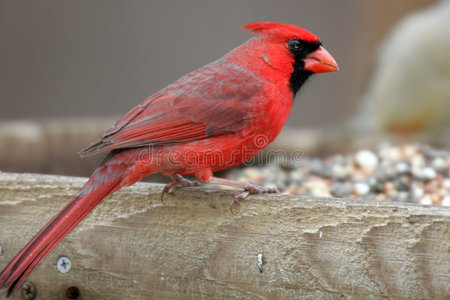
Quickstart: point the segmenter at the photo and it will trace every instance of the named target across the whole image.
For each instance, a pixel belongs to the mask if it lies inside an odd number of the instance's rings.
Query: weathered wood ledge
[[[34,271],[28,279],[37,289],[36,299],[63,299],[67,288],[77,286],[83,299],[340,299],[345,298],[448,299],[450,291],[450,208],[300,196],[278,195],[264,195],[250,196],[236,206],[234,215],[228,210],[232,192],[215,187],[178,189],[166,198],[166,206],[159,201],[161,185],[141,183],[125,188],[104,200]],[[59,209],[75,195],[86,179],[80,178],[26,174],[0,173],[0,268],[4,267],[17,252]],[[55,266],[60,256],[68,256],[73,267],[67,274],[61,274]],[[258,266],[258,254],[262,254],[262,273]],[[19,290],[15,299],[21,299]]]

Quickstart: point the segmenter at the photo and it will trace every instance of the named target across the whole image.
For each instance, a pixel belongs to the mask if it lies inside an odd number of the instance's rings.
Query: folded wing
[[[85,156],[114,149],[180,143],[195,141],[215,136],[233,134],[244,130],[251,117],[249,113],[251,99],[258,90],[258,85],[254,83],[243,85],[236,82],[232,84],[239,84],[239,88],[227,87],[226,83],[222,82],[216,86],[221,89],[219,98],[211,97],[190,96],[171,94],[157,94],[149,98],[143,103],[137,106],[124,116],[98,140],[81,150],[79,154]],[[216,96],[218,91],[214,91]]]

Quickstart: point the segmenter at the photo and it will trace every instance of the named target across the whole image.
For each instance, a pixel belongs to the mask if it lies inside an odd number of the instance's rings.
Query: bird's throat
[[[295,60],[293,64],[293,71],[290,78],[290,88],[292,92],[294,97],[295,97],[296,94],[306,81],[313,73],[313,72],[304,70],[304,62],[301,60]]]

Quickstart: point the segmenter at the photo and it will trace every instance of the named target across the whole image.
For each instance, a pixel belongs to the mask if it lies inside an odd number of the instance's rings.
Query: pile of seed
[[[424,145],[408,145],[393,146],[389,144],[382,144],[372,150],[361,150],[351,155],[337,155],[321,159],[304,157],[299,160],[288,160],[281,163],[271,163],[264,167],[250,167],[231,171],[227,178],[251,182],[270,187],[277,187],[282,193],[355,198],[362,198],[383,201],[394,201],[420,203],[426,205],[441,205],[450,206],[450,155],[448,151],[434,149]]]

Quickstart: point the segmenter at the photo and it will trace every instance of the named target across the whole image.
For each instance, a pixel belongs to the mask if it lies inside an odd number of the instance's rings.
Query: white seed
[[[436,171],[432,168],[430,167],[426,167],[422,169],[422,173],[423,177],[427,179],[431,179],[435,178],[437,174],[436,175]]]
[[[442,183],[442,187],[448,189],[450,189],[450,178],[447,178],[443,180]]]
[[[421,167],[414,167],[412,170],[413,175],[417,178],[422,179],[429,180],[435,178],[437,174],[435,170],[433,168],[429,167],[419,168]]]
[[[433,203],[432,199],[430,197],[426,196],[424,197],[422,197],[419,202],[421,203],[419,204],[426,205],[432,205]]]
[[[365,183],[359,182],[354,184],[354,190],[357,195],[362,196],[366,195],[368,194],[370,190],[370,186],[369,185]]]
[[[400,173],[404,173],[408,171],[409,169],[409,165],[405,162],[398,162],[395,166],[396,171]]]
[[[423,196],[424,195],[424,191],[423,187],[413,186],[412,189],[413,194],[417,199]]]
[[[337,164],[332,166],[332,172],[333,176],[340,179],[344,178],[350,174],[349,170],[347,167]]]
[[[410,160],[412,166],[417,167],[423,167],[425,164],[425,158],[421,155],[419,154],[415,154],[417,155],[412,156]]]
[[[445,158],[441,157],[437,157],[432,160],[431,165],[433,168],[439,172],[441,172],[447,170],[449,166],[447,161]]]
[[[358,152],[357,151],[355,158],[356,163],[365,171],[369,173],[373,172],[373,170],[377,167],[378,163],[378,159],[376,155],[372,151],[366,150],[362,150]]]
[[[444,197],[441,203],[442,206],[450,206],[450,196],[445,196],[447,197]]]

